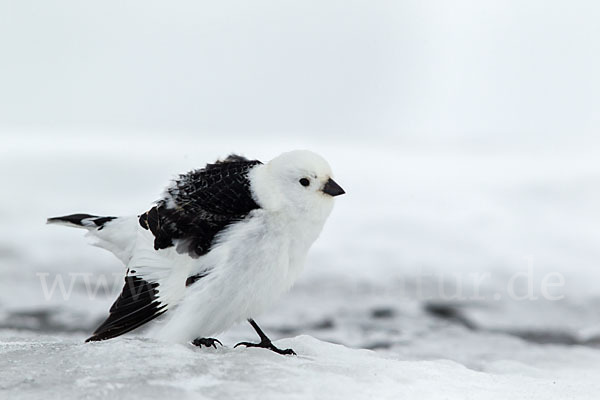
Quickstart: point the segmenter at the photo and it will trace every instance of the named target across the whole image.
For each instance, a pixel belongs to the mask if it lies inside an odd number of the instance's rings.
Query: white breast
[[[199,337],[208,337],[219,333],[227,329],[232,325],[248,318],[255,318],[267,309],[285,292],[292,286],[302,270],[308,249],[320,232],[323,224],[305,221],[290,221],[279,215],[271,214],[260,209],[252,212],[246,220],[236,224],[224,231],[218,238],[212,250],[206,255],[197,260],[199,270],[209,269],[210,273],[187,289],[184,297],[177,308],[169,311],[170,316],[157,335],[162,339],[186,342]]]

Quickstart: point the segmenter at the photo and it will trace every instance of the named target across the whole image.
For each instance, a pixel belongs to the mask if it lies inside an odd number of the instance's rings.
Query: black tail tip
[[[93,226],[101,227],[106,223],[117,218],[110,216],[103,217],[87,214],[79,213],[70,215],[58,217],[52,217],[47,219],[47,223],[67,223],[72,224],[78,226],[86,227]]]

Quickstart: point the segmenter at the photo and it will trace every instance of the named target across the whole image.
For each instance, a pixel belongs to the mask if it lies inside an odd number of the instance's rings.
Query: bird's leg
[[[279,354],[286,355],[297,355],[292,349],[280,349],[276,347],[261,329],[253,319],[248,319],[248,321],[255,330],[261,339],[260,343],[240,342],[233,347],[237,347],[241,345],[248,347],[256,347],[265,348],[275,352]]]
[[[217,348],[216,343],[220,344],[222,347],[223,345],[218,339],[212,338],[197,338],[191,343],[195,346],[202,347],[212,347]]]

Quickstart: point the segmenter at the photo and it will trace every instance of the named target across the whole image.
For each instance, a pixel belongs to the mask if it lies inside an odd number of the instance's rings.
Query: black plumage
[[[137,276],[125,276],[125,284],[121,294],[111,307],[109,317],[97,328],[92,336],[85,342],[105,340],[119,336],[132,330],[159,316],[166,311],[166,305],[161,304],[158,295],[158,283],[150,283]]]
[[[140,216],[139,222],[142,227],[151,231],[155,237],[154,246],[156,250],[172,247],[177,243],[177,252],[186,253],[193,257],[198,257],[208,252],[216,235],[230,224],[245,218],[249,212],[260,207],[252,197],[248,175],[249,170],[261,162],[257,160],[249,160],[233,154],[226,159],[180,176],[168,190],[165,198],[161,199],[152,209]]]
[[[201,273],[190,276],[186,279],[186,283],[185,286],[187,287],[192,285],[199,280],[208,275],[209,272],[203,272],[205,273]]]

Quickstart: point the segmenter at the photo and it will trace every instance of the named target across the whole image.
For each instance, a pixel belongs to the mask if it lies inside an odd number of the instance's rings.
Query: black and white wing
[[[140,235],[151,233],[153,243],[149,246],[138,245],[131,260],[122,293],[112,306],[107,320],[98,327],[89,341],[103,340],[116,337],[128,332],[165,313],[181,296],[186,287],[207,274],[189,276],[189,270],[177,264],[183,258],[197,258],[209,252],[217,234],[230,225],[246,218],[251,211],[259,208],[252,195],[248,175],[250,169],[261,163],[256,161],[233,155],[226,159],[180,176],[167,190],[164,197],[153,207],[139,217],[139,224],[142,228]],[[164,248],[175,250],[165,252]]]

